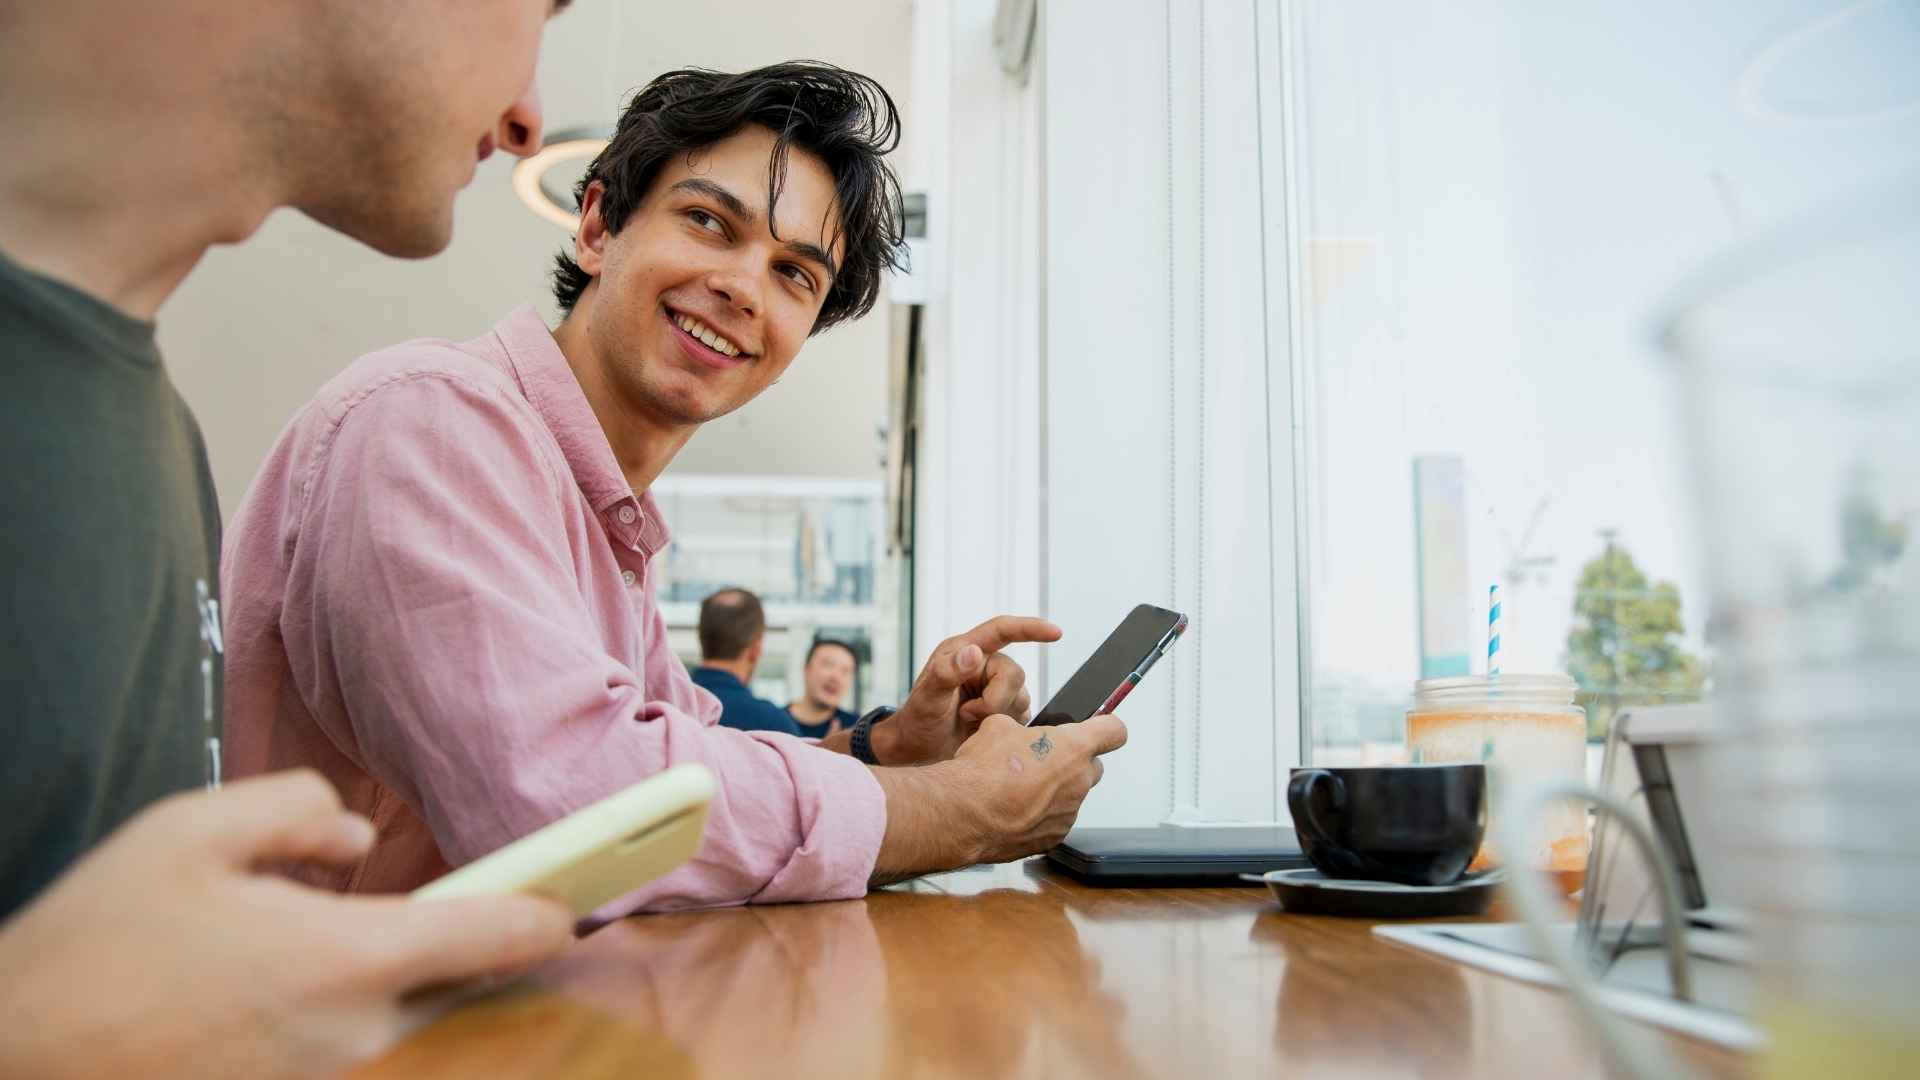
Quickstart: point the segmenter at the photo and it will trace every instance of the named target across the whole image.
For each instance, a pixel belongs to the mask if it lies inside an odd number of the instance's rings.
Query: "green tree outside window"
[[[1615,716],[1628,706],[1697,700],[1705,681],[1704,666],[1683,647],[1684,626],[1680,591],[1672,582],[1651,582],[1624,547],[1617,544],[1613,530],[1604,531],[1605,549],[1582,568],[1575,591],[1574,624],[1568,636],[1566,668],[1579,688],[1578,701],[1587,709],[1589,739],[1604,739]]]

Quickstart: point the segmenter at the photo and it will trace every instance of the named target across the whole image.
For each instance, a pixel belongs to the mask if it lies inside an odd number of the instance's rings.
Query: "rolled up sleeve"
[[[503,386],[436,370],[399,375],[340,407],[328,438],[315,451],[287,551],[289,569],[281,626],[296,688],[329,737],[420,815],[448,862],[457,866],[672,765],[698,761],[719,779],[704,841],[693,863],[619,901],[604,914],[725,904],[846,898],[864,894],[885,827],[885,796],[864,764],[787,736],[719,728],[670,651],[651,591],[643,607],[641,671],[608,648],[595,605],[630,600],[597,596],[582,576],[582,545],[608,543],[593,520],[575,511],[578,492],[539,420]]]

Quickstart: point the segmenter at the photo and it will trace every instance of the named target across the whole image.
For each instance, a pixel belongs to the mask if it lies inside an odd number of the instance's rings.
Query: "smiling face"
[[[755,124],[709,147],[670,159],[617,234],[607,234],[599,215],[600,185],[588,187],[574,257],[592,280],[567,320],[583,324],[596,380],[638,415],[668,427],[688,428],[727,414],[754,398],[784,372],[808,337],[827,297],[840,253],[832,246],[838,210],[835,182],[823,163],[803,150],[791,149],[773,217],[766,204],[776,135]]]
[[[824,644],[814,650],[804,669],[805,692],[809,700],[817,705],[838,708],[844,700],[853,680],[856,660],[848,650],[839,646]]]

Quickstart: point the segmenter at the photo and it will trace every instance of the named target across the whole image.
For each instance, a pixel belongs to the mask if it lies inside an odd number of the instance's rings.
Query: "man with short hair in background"
[[[794,719],[778,706],[752,694],[750,686],[764,648],[766,623],[763,606],[756,595],[740,587],[719,590],[702,601],[697,629],[703,662],[690,672],[693,683],[715,696],[721,706],[720,724],[745,731],[769,731],[799,735]]]
[[[816,638],[810,647],[803,670],[803,696],[789,705],[786,711],[803,737],[824,738],[838,731],[850,728],[856,719],[855,714],[839,706],[857,681],[858,659],[851,644],[836,639]]]

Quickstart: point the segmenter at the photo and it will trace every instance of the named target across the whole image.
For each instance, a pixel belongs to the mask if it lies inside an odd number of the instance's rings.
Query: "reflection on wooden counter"
[[[1436,1076],[1601,1076],[1598,1057],[1561,996],[1372,939],[1366,921],[1285,915],[1260,888],[1091,889],[1030,863],[936,876],[853,901],[636,917],[607,926],[517,987],[443,1016],[359,1076],[1103,1076],[1403,1075]],[[1681,1056],[1711,1075],[1738,1075],[1741,1057],[1675,1038]]]

